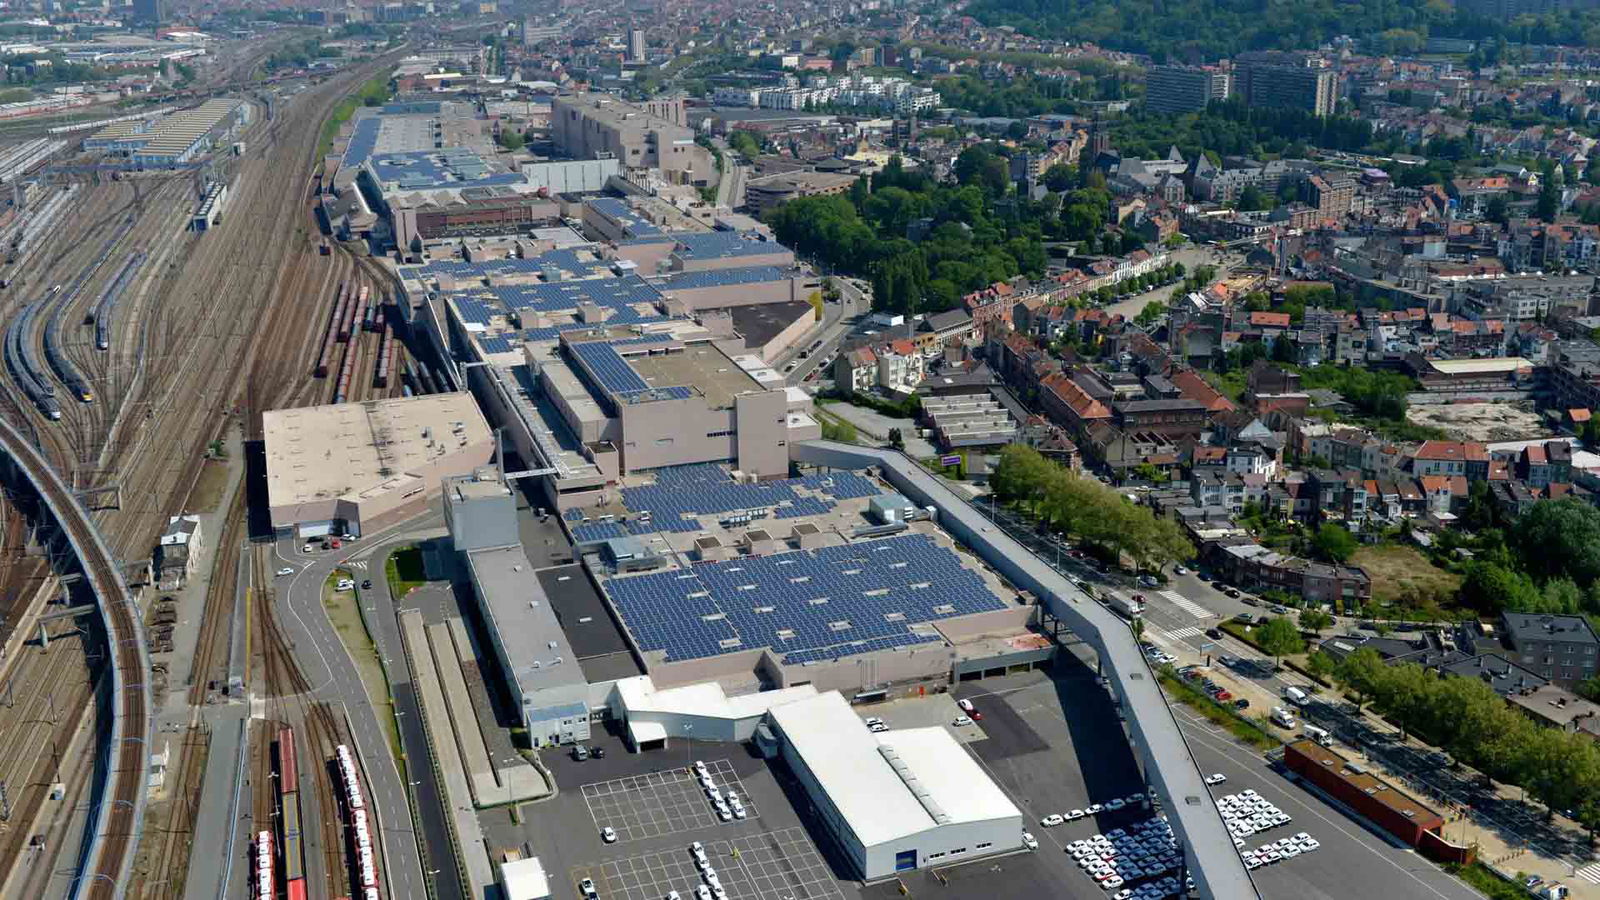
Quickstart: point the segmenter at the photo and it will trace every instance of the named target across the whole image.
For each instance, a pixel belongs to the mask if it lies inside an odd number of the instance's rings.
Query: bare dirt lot
[[[1414,405],[1407,410],[1407,419],[1413,423],[1441,428],[1455,440],[1496,441],[1537,438],[1551,434],[1530,403],[1496,403],[1480,402],[1432,406]]]

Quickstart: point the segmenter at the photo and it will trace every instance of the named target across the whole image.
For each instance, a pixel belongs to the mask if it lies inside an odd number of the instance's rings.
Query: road
[[[864,281],[835,275],[832,280],[839,293],[838,301],[824,304],[824,318],[820,332],[814,331],[774,362],[775,366],[784,372],[789,385],[800,385],[827,360],[835,354],[844,339],[862,317],[871,311],[870,287]],[[807,351],[806,359],[797,359],[800,351]],[[818,378],[824,378],[827,373],[821,373]]]
[[[315,697],[343,709],[368,781],[367,791],[376,811],[382,837],[383,874],[396,897],[425,896],[423,863],[419,855],[405,780],[391,752],[387,729],[366,694],[359,673],[323,609],[322,588],[335,568],[351,567],[358,580],[373,575],[374,592],[383,581],[383,570],[365,574],[351,562],[383,558],[376,553],[391,545],[410,541],[418,531],[438,528],[439,514],[432,513],[369,536],[338,551],[304,554],[297,539],[279,540],[274,550],[282,565],[298,569],[295,574],[279,581],[276,602],[279,621],[292,642],[300,665]],[[375,641],[392,677],[398,680],[405,667],[392,602],[382,616],[368,612]],[[402,692],[394,692],[404,745],[410,758],[429,759],[424,742],[419,756],[412,749],[420,721],[406,670],[403,675],[410,711],[401,706]],[[435,843],[444,816],[423,814],[422,819],[431,860],[454,861],[447,836],[441,845]],[[412,772],[420,802],[430,795],[437,811],[439,792],[429,765]],[[456,881],[452,876],[435,878],[440,897],[460,897],[459,891],[446,893]]]

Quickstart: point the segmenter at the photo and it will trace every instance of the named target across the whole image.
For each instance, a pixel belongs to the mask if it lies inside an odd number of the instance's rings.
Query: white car
[[[681,900],[681,897],[676,890],[669,890],[664,900]]]
[[[346,579],[337,582],[336,586],[336,590],[342,592],[353,590],[355,586],[354,581]]]
[[[715,804],[716,811],[720,819],[725,822],[731,820],[733,816],[731,809],[725,801],[718,800]]]
[[[863,721],[870,727],[884,724],[884,720],[879,717],[868,717]]]
[[[1037,839],[1029,832],[1023,831],[1021,835],[1024,846],[1030,850],[1037,850],[1039,846]]]
[[[302,552],[305,553],[312,553],[314,550],[314,545],[311,543],[307,543],[303,545]]]
[[[1221,773],[1215,773],[1205,777],[1204,780],[1207,785],[1214,785],[1222,783],[1227,780],[1225,775]]]
[[[597,898],[598,896],[594,883],[591,879],[586,878],[581,881],[579,886],[581,894],[586,898]]]
[[[712,785],[706,788],[706,793],[709,799],[714,803],[718,803],[723,802],[723,796],[720,791],[716,786]]]
[[[1105,811],[1105,806],[1097,803],[1095,804],[1091,804],[1086,810],[1086,815],[1096,815],[1104,811]]]
[[[1082,809],[1071,809],[1065,816],[1066,821],[1074,821],[1083,818],[1087,815]]]
[[[1062,814],[1049,814],[1041,819],[1040,823],[1042,827],[1054,827],[1062,824],[1067,820]]]
[[[702,884],[696,887],[696,896],[697,900],[713,900],[712,894],[710,890],[707,886]]]
[[[972,719],[969,716],[964,715],[956,717],[951,724],[956,727],[965,727],[974,724]]]
[[[707,768],[704,762],[699,760],[693,762],[693,767],[697,775],[702,778],[707,777]]]
[[[882,733],[889,730],[887,725],[881,722],[868,725],[870,733]]]
[[[284,567],[277,570],[276,575],[279,577],[283,577],[293,575],[296,570],[291,567]]]
[[[600,834],[604,843],[614,843],[617,839],[617,834],[611,826],[602,827]]]
[[[703,844],[698,841],[694,841],[690,846],[691,853],[699,866],[703,867],[708,865],[708,859]]]
[[[1174,574],[1179,575],[1184,575],[1188,573],[1188,569],[1181,565],[1176,565],[1173,569]]]
[[[969,713],[974,712],[974,705],[969,699],[959,699],[957,702],[958,707],[964,712]]]

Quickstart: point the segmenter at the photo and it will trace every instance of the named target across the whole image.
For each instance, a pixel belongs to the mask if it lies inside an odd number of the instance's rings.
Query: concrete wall
[[[803,288],[804,280],[800,278],[787,278],[778,280],[697,288],[686,288],[663,290],[667,298],[681,301],[687,311],[692,312],[702,310],[771,303],[805,299]],[[690,269],[715,267],[690,265]]]
[[[737,438],[737,465],[740,470],[763,477],[784,477],[789,471],[789,451],[787,445],[787,397],[784,390],[739,395],[735,399]]]
[[[619,443],[624,471],[630,472],[664,466],[733,459],[735,452],[735,417],[732,410],[710,408],[703,397],[693,396],[684,399],[664,400],[620,406],[621,439]]]
[[[848,697],[862,690],[883,688],[893,685],[922,683],[934,686],[949,685],[954,653],[949,647],[936,643],[844,657],[835,660],[796,665],[778,665],[774,667],[780,677],[779,684],[783,687],[811,684],[820,692],[835,690]]]
[[[758,254],[698,259],[685,259],[674,253],[671,258],[670,266],[673,271],[702,271],[761,266],[773,266],[781,268],[788,268],[795,265],[794,253],[774,243],[772,252]]]
[[[802,314],[793,322],[758,348],[752,348],[768,363],[774,363],[784,352],[792,347],[817,324],[814,312],[808,310]]]

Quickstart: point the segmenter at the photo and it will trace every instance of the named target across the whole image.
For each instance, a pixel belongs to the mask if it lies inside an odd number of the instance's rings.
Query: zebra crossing
[[[1215,617],[1215,613],[1192,601],[1175,591],[1168,590],[1160,592],[1161,596],[1169,601],[1184,611],[1197,618],[1206,618]]]
[[[1154,636],[1171,641],[1176,641],[1203,634],[1203,629],[1197,626],[1188,626],[1170,630],[1165,630],[1147,626],[1146,630]]]
[[[1596,863],[1576,870],[1575,875],[1594,884],[1600,885],[1600,863]]]
[[[367,570],[369,564],[367,560],[363,559],[359,560],[350,560],[345,563],[350,568],[363,571]]]

